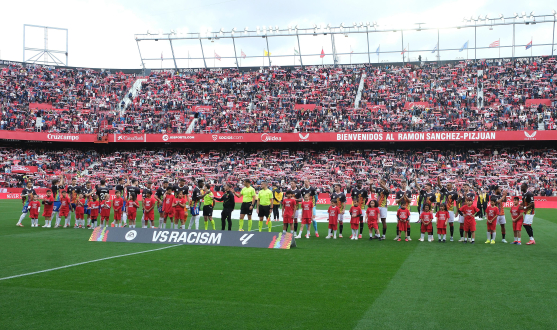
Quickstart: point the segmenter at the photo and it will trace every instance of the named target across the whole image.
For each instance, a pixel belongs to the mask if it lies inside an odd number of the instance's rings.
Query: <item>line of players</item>
[[[242,197],[240,213],[239,230],[243,231],[244,217],[248,217],[248,230],[251,231],[253,210],[256,209],[259,217],[259,231],[262,230],[264,217],[269,231],[271,231],[270,217],[272,212],[274,219],[278,220],[278,206],[282,203],[283,231],[287,231],[289,225],[293,234],[300,238],[306,226],[306,238],[310,238],[310,224],[314,227],[315,236],[319,237],[315,218],[317,199],[317,192],[306,179],[300,190],[293,181],[284,199],[276,193],[280,189],[275,185],[272,192],[265,181],[257,194],[250,181],[246,179],[240,192],[235,192],[230,184],[224,185],[225,193],[221,198],[214,197],[209,184],[205,184],[199,179],[192,192],[191,200],[187,200],[189,188],[181,178],[178,185],[171,187],[166,180],[153,194],[153,182],[148,181],[145,187],[140,188],[136,179],[132,180],[120,178],[115,188],[117,196],[112,202],[109,197],[109,189],[103,179],[93,192],[90,181],[83,187],[78,187],[75,177],[66,188],[63,179],[53,180],[51,190],[47,191],[47,196],[40,202],[31,182],[22,191],[23,210],[17,225],[22,226],[22,221],[29,211],[32,227],[38,227],[38,216],[40,205],[44,205],[45,228],[52,227],[52,216],[56,216],[55,228],[60,226],[60,220],[64,220],[64,228],[70,227],[72,213],[75,218],[74,228],[87,228],[95,228],[100,214],[100,226],[108,226],[111,210],[114,209],[114,227],[126,226],[129,218],[130,227],[136,227],[137,208],[144,210],[141,220],[143,228],[154,227],[154,210],[156,206],[160,215],[158,228],[165,228],[168,218],[173,229],[185,228],[188,206],[191,214],[189,230],[195,222],[195,229],[199,229],[199,210],[202,205],[205,229],[211,224],[214,231],[215,225],[212,215],[215,200],[223,201],[222,230],[231,229],[231,213],[235,206],[234,197]],[[422,187],[414,180],[423,202],[419,208],[421,227],[421,242],[427,232],[429,241],[433,241],[432,212],[436,206],[440,209],[436,214],[439,241],[446,241],[446,224],[449,225],[450,241],[453,241],[455,214],[458,214],[461,242],[475,242],[475,216],[482,213],[478,208],[471,205],[476,196],[468,184],[464,184],[462,191],[458,192],[451,182],[443,187],[439,176],[437,182],[442,198],[441,202],[436,205],[437,199],[432,183],[427,183]],[[387,199],[391,191],[382,178],[375,187],[370,185],[369,191],[363,187],[361,179],[351,191],[353,204],[350,210],[351,239],[362,238],[364,222],[368,223],[371,238],[385,239],[387,228]],[[534,244],[532,224],[535,207],[532,193],[527,191],[527,184],[521,184],[523,203],[510,209],[513,222],[514,243],[520,243],[520,231],[523,223],[530,238],[529,244]],[[491,204],[486,211],[488,227],[488,243],[495,244],[496,225],[500,224],[504,244],[506,223],[503,205],[507,194],[495,185],[490,200]],[[411,195],[406,182],[402,181],[400,190],[396,192],[395,201],[399,208],[397,212],[397,235],[394,239],[410,241],[409,209]],[[342,239],[346,198],[339,183],[333,189],[329,211],[329,238],[336,238],[337,226]],[[382,235],[378,231],[377,218],[382,220]],[[377,194],[378,199],[370,201],[368,192]],[[142,196],[141,205],[136,198],[141,192]],[[298,218],[303,225],[298,233]],[[365,222],[363,209],[367,206]]]

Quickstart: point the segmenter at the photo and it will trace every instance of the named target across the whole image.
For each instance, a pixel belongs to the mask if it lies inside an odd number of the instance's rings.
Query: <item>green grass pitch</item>
[[[21,210],[20,201],[0,200],[0,309],[0,329],[331,329],[553,329],[555,324],[557,232],[556,209],[537,209],[534,221],[536,246],[501,244],[499,232],[496,245],[485,245],[485,222],[478,222],[477,243],[473,245],[455,242],[439,243],[418,242],[419,230],[417,223],[412,226],[413,242],[394,242],[395,224],[389,224],[386,241],[348,240],[349,228],[345,228],[344,239],[326,240],[326,224],[319,224],[320,238],[297,240],[298,247],[287,250],[197,246],[181,246],[95,262],[9,279],[3,278],[114,256],[160,248],[165,245],[88,242],[91,230],[31,228],[27,218],[23,229],[15,226]],[[274,231],[282,230],[277,222]],[[512,231],[508,229],[508,237],[512,238]]]

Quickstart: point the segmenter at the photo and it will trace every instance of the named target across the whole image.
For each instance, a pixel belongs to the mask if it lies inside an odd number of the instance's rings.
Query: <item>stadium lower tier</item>
[[[192,184],[198,179],[203,179],[219,191],[225,183],[231,183],[234,187],[241,188],[243,179],[250,179],[257,189],[263,181],[275,183],[284,188],[295,182],[300,188],[305,179],[319,192],[325,193],[331,191],[334,184],[340,184],[343,191],[347,191],[359,180],[363,180],[365,186],[378,186],[378,179],[384,179],[392,194],[400,187],[403,180],[409,182],[414,194],[418,193],[416,183],[421,186],[428,182],[437,187],[437,178],[444,185],[450,182],[459,190],[465,183],[477,190],[495,185],[509,191],[509,195],[519,195],[519,182],[527,182],[536,196],[552,196],[556,188],[557,154],[555,141],[545,141],[542,146],[539,141],[455,143],[432,142],[424,143],[344,143],[296,144],[274,143],[235,144],[230,147],[190,144],[172,148],[164,144],[150,144],[137,149],[136,144],[98,144],[15,142],[0,143],[0,184],[6,188],[23,187],[27,180],[32,180],[35,187],[51,188],[52,180],[64,178],[68,184],[72,178],[76,178],[76,184],[83,185],[89,180],[94,186],[105,180],[108,186],[116,186],[119,178],[138,179],[142,188],[150,180],[157,188],[165,180],[177,185],[179,178],[184,178],[187,184]]]

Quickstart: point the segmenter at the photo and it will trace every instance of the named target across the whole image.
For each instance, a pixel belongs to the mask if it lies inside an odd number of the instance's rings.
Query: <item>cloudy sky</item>
[[[9,1],[2,5],[3,16],[0,22],[0,59],[19,61],[23,60],[23,24],[30,24],[65,28],[69,29],[69,66],[104,68],[141,68],[141,62],[134,34],[144,33],[148,30],[168,32],[172,29],[193,32],[237,29],[242,31],[247,27],[251,30],[265,26],[284,28],[289,26],[310,27],[324,25],[339,26],[341,22],[346,26],[362,22],[377,22],[380,28],[397,29],[403,27],[416,27],[415,23],[425,23],[424,27],[436,28],[462,24],[463,17],[490,15],[493,19],[501,14],[507,17],[534,11],[536,15],[551,15],[554,9],[549,1],[534,0],[526,2],[517,0],[497,1],[468,0],[464,1],[340,1],[336,0],[306,1],[201,0],[189,1],[160,0],[156,1],[130,0],[109,1],[103,0],[41,1]],[[399,32],[369,33],[369,47],[372,54],[368,59],[366,34],[334,36],[337,53],[347,53],[339,58],[341,64],[384,61],[397,62],[402,61],[401,48],[410,49],[410,59],[421,57],[432,61],[436,55],[431,52],[437,43],[437,30],[405,32],[403,37]],[[551,55],[554,23],[539,23],[535,25],[517,25],[515,56],[527,56],[532,52],[524,47],[532,39],[534,44],[549,44],[533,47],[533,55]],[[441,52],[441,59],[474,58],[474,50],[457,51],[468,41],[470,47],[474,47],[474,29],[442,29],[439,34],[440,47],[457,50]],[[332,63],[331,35],[300,37],[300,47],[303,54],[315,54],[303,58],[304,64]],[[235,66],[234,49],[231,39],[222,38],[213,42],[204,39],[203,46],[207,66]],[[145,63],[152,68],[173,67],[169,41],[143,41],[139,43],[143,57],[157,59]],[[289,55],[273,59],[273,64],[286,65],[297,63],[293,55],[298,46],[296,37],[268,38],[271,55]],[[178,62],[179,67],[203,67],[199,40],[174,42],[175,55],[186,59]],[[512,26],[477,29],[477,47],[488,47],[493,41],[500,40],[501,46],[512,46]],[[235,39],[238,56],[242,50],[247,56],[262,56],[267,46],[265,38]],[[28,29],[26,33],[27,47],[44,48],[44,29]],[[48,40],[49,48],[65,49],[65,34],[51,29]],[[512,48],[478,50],[476,57],[511,56]],[[241,59],[241,66],[268,65],[268,60],[262,57]],[[378,47],[383,53],[379,57],[374,53]],[[326,55],[322,60],[318,55],[323,50]],[[220,61],[214,59],[215,53],[221,57]],[[26,57],[32,56],[34,52],[28,51]]]

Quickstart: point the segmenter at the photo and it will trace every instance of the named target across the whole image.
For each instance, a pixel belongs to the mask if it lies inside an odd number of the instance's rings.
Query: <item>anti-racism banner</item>
[[[97,136],[94,134],[84,134],[62,133],[31,132],[15,131],[0,130],[0,139],[24,140],[31,141],[46,141],[69,142],[94,142],[97,140]]]
[[[239,142],[284,142],[288,143],[295,142],[413,142],[446,141],[450,142],[467,141],[487,142],[492,141],[510,141],[557,140],[557,131],[495,131],[479,132],[458,131],[454,132],[387,132],[365,133],[258,133],[216,134],[132,134],[128,135],[114,134],[110,142],[161,142],[165,143],[176,142],[206,143]]]
[[[173,230],[160,229],[97,227],[92,234],[89,241],[100,242],[145,243],[172,244],[195,245],[222,246],[247,247],[260,248],[285,249],[289,249],[296,246],[295,238],[292,234],[279,232],[251,232],[229,231],[211,231],[193,230],[171,229]]]
[[[14,173],[35,173],[38,171],[38,167],[36,166],[30,166],[16,165],[12,165],[11,168],[11,172]]]

